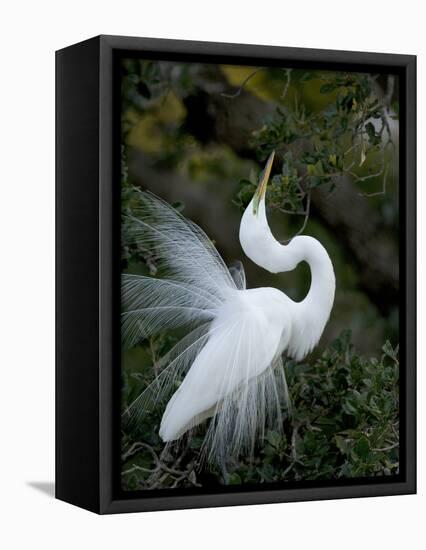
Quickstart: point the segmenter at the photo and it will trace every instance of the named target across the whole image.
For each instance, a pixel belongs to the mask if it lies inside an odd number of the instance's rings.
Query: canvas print
[[[399,112],[397,75],[271,66],[244,66],[130,57],[120,59],[121,154],[121,455],[120,487],[127,492],[165,490],[224,490],[354,480],[389,479],[399,474]]]

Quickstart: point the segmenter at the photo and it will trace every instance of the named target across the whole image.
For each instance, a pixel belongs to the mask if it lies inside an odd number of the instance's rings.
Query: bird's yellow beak
[[[259,205],[260,201],[264,199],[266,192],[267,186],[269,179],[274,158],[275,154],[273,150],[268,159],[264,170],[262,174],[261,180],[255,193],[253,199],[253,213],[256,214],[258,213]]]

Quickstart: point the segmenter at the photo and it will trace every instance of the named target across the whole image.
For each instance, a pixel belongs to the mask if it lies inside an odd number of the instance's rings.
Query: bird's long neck
[[[294,238],[286,245],[279,243],[274,237],[268,225],[264,195],[269,172],[265,169],[266,173],[254,197],[244,213],[240,225],[240,243],[246,255],[256,264],[273,273],[285,272],[294,270],[300,262],[306,261],[310,267],[311,273],[311,284],[307,296],[300,302],[288,302],[283,307],[290,307],[292,311],[292,322],[290,343],[288,349],[291,355],[297,359],[303,358],[318,342],[330,315],[334,300],[335,288],[335,276],[331,260],[327,252],[318,240],[309,236],[298,236]],[[267,167],[271,163],[272,155],[268,161]]]
[[[298,358],[304,356],[318,341],[323,331],[330,314],[334,300],[335,288],[335,278],[332,263],[327,252],[318,240],[309,236],[298,236],[292,239],[287,245],[283,245],[275,239],[268,225],[264,200],[262,200],[254,213],[252,202],[247,208],[243,216],[240,227],[240,242],[245,253],[256,264],[273,273],[285,272],[294,270],[300,262],[306,261],[310,267],[311,273],[311,283],[309,291],[305,298],[300,302],[293,302],[292,306],[294,314],[293,331],[306,346],[304,355],[300,350],[293,354]]]
[[[290,271],[294,269],[301,261],[307,261],[311,271],[311,283],[309,291],[304,299],[298,303],[306,308],[313,307],[323,309],[327,312],[327,319],[329,314],[334,300],[335,285],[335,276],[331,260],[327,252],[320,242],[313,237],[305,236],[300,236],[293,239],[289,244],[285,245],[275,241],[274,245],[275,249],[275,253],[270,256],[274,257],[274,265],[272,270],[270,265],[266,268],[276,273]]]
[[[304,261],[308,263],[311,273],[311,284],[307,296],[299,303],[308,310],[315,305],[317,309],[322,309],[328,319],[334,300],[335,288],[335,276],[331,260],[327,252],[320,242],[311,237],[300,237],[297,239],[303,239],[301,246]]]
[[[304,342],[303,348],[293,349],[293,356],[300,359],[313,348],[319,340],[330,315],[334,300],[335,290],[335,276],[331,260],[327,252],[320,242],[309,236],[295,237],[288,245],[281,245],[279,254],[281,267],[280,271],[287,271],[289,266],[289,257],[292,265],[301,261],[307,261],[311,271],[311,284],[307,295],[302,301],[294,304],[296,314],[293,328],[296,334],[304,337],[295,340]]]
[[[306,261],[310,267],[311,273],[311,283],[309,291],[305,298],[299,302],[292,302],[292,318],[291,335],[287,350],[290,356],[298,360],[303,359],[318,343],[330,315],[333,304],[335,291],[335,277],[333,267],[329,255],[319,241],[309,236],[299,236],[293,239],[286,245],[279,243],[267,228],[263,233],[262,239],[257,242],[257,246],[250,251],[252,260],[262,267],[273,273],[293,271],[300,262]]]

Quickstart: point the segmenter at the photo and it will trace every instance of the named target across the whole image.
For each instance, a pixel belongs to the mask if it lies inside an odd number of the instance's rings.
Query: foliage
[[[275,432],[267,434],[265,446],[261,449],[253,480],[253,467],[249,465],[239,469],[238,474],[242,481],[270,481],[331,479],[392,474],[398,472],[398,363],[397,352],[387,342],[383,348],[383,354],[380,360],[363,358],[355,353],[350,343],[350,334],[346,332],[315,362],[299,364],[292,362],[287,363],[288,382],[293,402],[293,414],[286,424],[284,438]]]
[[[302,90],[306,83],[319,87],[318,92],[324,99],[320,109],[310,111],[296,93],[293,102],[287,101],[277,106],[274,116],[253,133],[252,144],[260,160],[265,160],[272,150],[281,151],[282,160],[281,173],[274,176],[267,200],[270,207],[289,213],[309,215],[309,197],[312,189],[326,185],[330,191],[343,181],[343,175],[358,183],[373,179],[381,179],[384,193],[390,165],[386,155],[387,149],[394,146],[389,123],[388,107],[384,99],[380,100],[374,89],[372,75],[357,73],[318,73],[298,72],[297,84]],[[241,180],[236,202],[243,208],[249,203],[257,183],[257,178],[254,174],[250,180]]]
[[[289,389],[293,405],[291,416],[286,419],[282,434],[270,431],[257,449],[252,463],[242,459],[225,472],[207,470],[200,457],[200,448],[206,426],[202,426],[196,436],[175,449],[166,449],[157,435],[163,404],[152,414],[147,415],[146,423],[130,429],[123,426],[123,488],[130,490],[158,487],[181,487],[202,485],[254,483],[345,478],[397,474],[399,465],[398,410],[398,350],[386,343],[381,357],[367,359],[357,354],[350,343],[350,333],[344,332],[338,340],[317,359],[300,363],[288,360],[286,366]],[[140,374],[123,369],[123,408],[139,393],[153,377],[153,368],[149,366]],[[155,365],[156,358],[172,344],[173,338],[163,336],[145,346]]]

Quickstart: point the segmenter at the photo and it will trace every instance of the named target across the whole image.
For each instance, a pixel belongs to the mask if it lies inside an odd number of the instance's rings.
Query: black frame
[[[407,494],[416,492],[416,142],[416,56],[338,51],[108,36],[99,36],[56,52],[56,305],[56,497],[98,513],[111,513],[371,496]],[[256,489],[248,487],[225,491],[160,491],[138,494],[120,492],[118,483],[119,421],[117,411],[120,383],[117,315],[119,278],[118,247],[119,231],[119,204],[120,180],[116,151],[119,144],[116,65],[117,58],[136,54],[140,57],[240,64],[340,69],[394,73],[400,76],[400,182],[401,213],[400,244],[401,318],[401,346],[403,354],[400,388],[401,412],[401,461],[405,465],[397,479],[376,478],[325,482],[279,488],[269,485]]]

